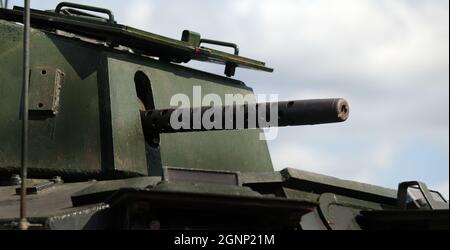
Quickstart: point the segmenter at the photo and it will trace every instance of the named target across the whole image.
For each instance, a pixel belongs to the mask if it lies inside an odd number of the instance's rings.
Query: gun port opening
[[[144,130],[145,146],[147,162],[148,174],[151,176],[158,176],[162,175],[162,168],[160,147],[161,139],[159,134],[150,132],[146,134]],[[155,106],[150,78],[144,72],[139,70],[135,73],[134,78],[137,100],[139,107],[139,111],[155,110]],[[156,129],[158,120],[154,118],[151,125],[153,129]],[[152,115],[151,112],[146,112],[146,116]]]
[[[147,110],[151,110],[155,109],[155,108],[151,86],[151,82],[149,78],[145,73],[141,71],[137,71],[135,74],[134,79],[136,89],[136,93],[138,98],[138,102],[140,106],[139,108],[144,111]]]

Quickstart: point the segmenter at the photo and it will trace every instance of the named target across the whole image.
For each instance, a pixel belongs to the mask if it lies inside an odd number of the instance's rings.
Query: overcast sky
[[[174,38],[180,38],[182,30],[187,29],[200,32],[202,37],[235,42],[240,45],[242,55],[264,61],[276,70],[273,74],[239,69],[235,78],[243,80],[258,93],[280,95],[280,100],[291,100],[304,98],[345,97],[351,103],[351,117],[347,123],[310,127],[280,128],[278,140],[268,142],[276,170],[288,167],[297,168],[343,178],[396,188],[399,182],[410,180],[422,180],[448,197],[449,189],[449,0],[327,0],[282,0],[230,0],[224,1],[180,0],[80,1],[76,2],[100,6],[112,9],[118,22]],[[32,8],[53,9],[58,1],[48,0],[32,0]],[[190,66],[222,74],[224,68],[206,64],[194,63]],[[22,1],[9,1],[14,4],[22,5]]]

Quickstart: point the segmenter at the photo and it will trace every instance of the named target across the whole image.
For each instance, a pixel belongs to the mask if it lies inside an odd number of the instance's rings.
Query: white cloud
[[[448,25],[443,24],[448,21],[448,12],[442,11],[442,6],[430,4],[427,8],[419,8],[415,5],[402,1],[318,1],[263,1],[255,6],[257,14],[255,18],[263,28],[264,32],[259,33],[258,37],[264,47],[265,54],[270,53],[277,55],[284,52],[295,54],[291,58],[301,62],[303,57],[307,59],[308,64],[300,66],[307,69],[312,74],[338,74],[356,75],[361,74],[378,78],[390,77],[395,78],[426,73],[431,70],[448,68]],[[390,84],[399,84],[411,86],[413,82],[399,81],[379,81],[377,85]],[[281,60],[287,58],[278,56]]]
[[[135,27],[144,29],[152,26],[149,22],[151,19],[153,12],[152,3],[151,1],[143,0],[133,0],[131,4],[126,5],[122,11],[124,12],[124,17],[123,15],[124,20],[126,20],[127,25]]]
[[[300,144],[295,144],[289,143],[277,149],[273,155],[272,154],[272,159],[275,164],[275,169],[280,170],[286,168],[295,168],[310,171],[316,172],[329,173],[333,171],[336,166],[338,162],[333,155],[328,155],[320,151],[316,151],[311,148],[304,146]]]
[[[374,143],[375,145],[372,149],[366,150],[360,148],[349,151],[338,149],[330,149],[326,150],[318,146],[310,146],[305,143],[299,142],[297,143],[278,143],[272,146],[272,159],[276,170],[280,170],[286,168],[293,168],[334,176],[341,178],[375,184],[380,181],[377,178],[384,172],[389,172],[394,156],[394,148],[393,144],[388,142]],[[338,145],[338,143],[330,142],[329,145]],[[302,138],[301,134],[295,138]]]
[[[391,166],[395,152],[394,147],[395,144],[392,142],[382,142],[381,144],[377,145],[370,151],[369,150],[370,157],[367,159],[370,161],[377,167],[380,168],[386,168]]]

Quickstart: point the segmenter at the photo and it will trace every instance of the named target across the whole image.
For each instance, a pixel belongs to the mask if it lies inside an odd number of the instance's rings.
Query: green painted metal
[[[99,59],[99,51],[93,46],[32,29],[31,40],[31,67],[45,67],[56,68],[65,73],[65,82],[60,94],[60,111],[57,116],[43,120],[30,120],[29,125],[29,163],[31,175],[47,175],[79,173],[100,173],[102,169],[99,106],[97,79],[97,63]],[[10,22],[0,21],[0,104],[1,108],[0,117],[0,171],[7,171],[15,172],[20,165],[20,140],[21,136],[19,115],[21,95],[21,61],[22,47],[19,42],[22,38],[22,26]],[[32,81],[31,85],[34,89],[36,83]]]
[[[314,189],[320,191],[316,193],[320,193],[332,192],[337,194],[341,194],[352,197],[363,197],[368,200],[380,202],[393,205],[396,205],[397,195],[396,190],[354,181],[343,180],[338,178],[333,177],[290,168],[282,170],[281,173],[285,182],[292,186],[302,189]]]
[[[138,100],[134,79],[136,72],[144,72],[150,79],[156,108],[168,108],[173,94],[184,93],[192,98],[192,87],[202,86],[203,95],[214,93],[223,96],[232,93],[251,94],[252,90],[244,86],[242,82],[167,63],[128,54],[32,29],[32,64],[35,69],[32,74],[32,96],[39,103],[42,95],[35,86],[48,86],[54,78],[50,69],[57,69],[64,73],[64,81],[59,92],[59,111],[57,115],[43,119],[30,121],[30,174],[35,177],[42,176],[50,178],[54,175],[73,176],[81,174],[88,176],[110,176],[114,173],[137,175],[158,174],[162,166],[175,166],[191,168],[245,171],[272,171],[272,165],[266,143],[259,140],[260,131],[226,131],[222,132],[186,134],[178,136],[168,135],[161,135],[160,152],[161,163],[155,165],[146,155],[146,146],[142,133]],[[7,22],[1,21],[0,51],[2,83],[0,87],[0,104],[4,107],[0,115],[0,126],[3,142],[0,147],[0,171],[15,172],[19,166],[20,138],[19,122],[20,78],[19,68],[21,48],[17,43],[21,38],[21,26]],[[48,69],[48,76],[43,78],[39,74],[44,68]],[[250,150],[242,150],[235,147],[236,143]],[[53,100],[50,89],[45,98]]]
[[[69,16],[56,13],[36,10],[32,10],[31,16],[32,20],[32,25],[46,26],[80,34],[84,34],[105,41],[138,49],[150,55],[168,59],[175,62],[187,62],[192,59],[202,61],[208,61],[223,64],[231,63],[241,67],[269,72],[273,72],[273,69],[266,67],[264,62],[259,61],[223,52],[215,49],[193,46],[191,43],[162,36],[127,26],[112,23],[108,23],[90,18],[85,18],[77,16]],[[0,18],[18,22],[21,22],[22,18],[23,9],[15,6],[14,10],[0,9]]]
[[[133,79],[134,77],[134,72],[128,72],[124,70],[122,63],[116,63],[106,54],[102,54],[102,61],[99,67],[99,71],[106,75],[101,77],[102,81],[100,87],[105,96],[103,105],[104,111],[109,115],[102,115],[109,117],[111,120],[105,119],[101,122],[112,126],[104,132],[104,137],[112,137],[106,141],[104,150],[108,151],[112,150],[108,156],[108,166],[111,170],[138,173],[144,175],[148,173],[144,139],[139,116],[139,110],[137,93]]]
[[[193,31],[185,30],[182,34],[182,41],[186,42],[192,46],[197,47],[201,46],[200,45],[201,39],[201,34]]]
[[[367,200],[351,198],[346,196],[337,195],[333,193],[324,193],[318,198],[319,204],[319,213],[327,228],[331,230],[361,230],[361,226],[359,225],[357,220],[361,211],[368,211],[388,209],[393,207],[387,206],[381,203],[367,201]]]
[[[29,105],[29,112],[31,116],[30,119],[41,119],[50,118],[56,116],[59,112],[60,93],[64,80],[64,74],[61,70],[46,66],[44,67],[36,67],[31,69],[30,76],[31,79],[29,89],[30,87],[29,98],[30,98]]]
[[[170,166],[201,169],[263,172],[273,170],[272,165],[266,142],[258,139],[262,130],[249,130],[245,131],[233,131],[190,133],[179,135],[161,134],[160,147],[162,166]],[[114,53],[108,53],[108,71],[112,87],[116,81],[120,86],[129,85],[128,88],[134,87],[134,77],[137,71],[141,71],[150,79],[156,109],[169,108],[172,95],[183,93],[193,100],[193,86],[202,86],[202,97],[212,93],[220,95],[224,104],[225,94],[252,94],[252,90],[243,86],[242,82],[227,78],[175,65],[137,57]],[[117,106],[112,106],[112,112],[123,112],[116,117],[127,117],[127,122],[112,130],[118,133],[130,133],[123,129],[132,126],[140,126],[140,118],[136,94],[118,91],[117,96],[122,104]],[[113,143],[119,147],[115,152],[120,154],[119,149],[130,142],[130,134],[125,134],[122,143]],[[134,141],[143,140],[142,129],[133,131],[138,134]],[[133,96],[126,105],[123,97],[129,94]],[[139,158],[136,154],[132,154],[135,161]],[[239,144],[241,148],[234,147]]]

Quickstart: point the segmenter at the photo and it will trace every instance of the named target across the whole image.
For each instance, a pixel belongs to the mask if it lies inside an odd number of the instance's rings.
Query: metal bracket
[[[182,34],[182,38],[181,40],[196,48],[199,48],[202,43],[215,45],[234,48],[234,55],[239,56],[239,48],[237,44],[222,41],[207,39],[202,39],[200,34],[199,33],[187,30],[184,30]],[[227,62],[225,64],[225,70],[224,74],[229,77],[231,77],[235,75],[236,68],[239,66],[235,63]]]
[[[204,43],[209,44],[211,44],[221,46],[234,48],[234,55],[239,55],[239,48],[237,44],[233,43],[225,42],[216,40],[206,39],[200,39],[200,44]]]
[[[196,48],[200,46],[201,37],[200,33],[192,31],[186,30],[184,30],[182,34],[182,36],[181,40],[185,42],[186,42],[192,46]]]
[[[56,116],[58,114],[60,105],[60,93],[64,79],[64,74],[61,70],[49,67],[36,67],[31,69],[30,80],[29,103],[29,109],[30,119],[44,119]]]
[[[408,182],[404,182],[399,184],[398,193],[398,205],[399,209],[403,210],[407,210],[408,193],[408,189],[411,188],[417,187],[420,191],[431,210],[448,209],[448,203],[438,202],[434,199],[426,184],[418,181],[412,181]]]
[[[229,171],[213,171],[209,170],[189,169],[185,168],[163,167],[163,173],[162,180],[168,182],[174,181],[175,182],[179,181],[184,182],[191,182],[195,183],[199,182],[204,183],[212,183],[217,184],[228,185],[239,186],[238,173]]]
[[[63,180],[58,176],[59,177],[54,177],[53,179],[48,182],[47,182],[29,187],[26,188],[26,193],[29,194],[34,194],[34,195],[51,187],[58,184],[62,184],[63,182]],[[21,191],[21,187],[17,187],[16,190],[16,195],[19,195]]]
[[[108,9],[91,6],[67,2],[62,2],[57,5],[57,6],[55,10],[55,13],[61,13],[64,7],[65,8],[66,7],[80,9],[95,12],[102,13],[108,15],[109,19],[106,19],[109,23],[115,23],[114,15],[113,15],[112,11]],[[94,17],[97,18],[104,19],[104,18],[86,13],[81,11],[71,9],[70,11],[65,13],[74,14],[80,16],[85,16],[90,18]]]
[[[232,43],[220,41],[208,39],[200,39],[200,44],[204,43],[216,45],[221,46],[234,48],[234,55],[238,56],[240,51],[238,45],[234,43]],[[231,77],[235,75],[235,72],[238,65],[234,63],[228,62],[225,65],[225,70],[224,74],[229,77]]]
[[[380,203],[363,200],[346,196],[337,195],[333,193],[323,193],[319,198],[319,207],[318,211],[324,225],[330,230],[359,230],[360,226],[356,219],[361,211],[370,210],[382,210],[382,206]]]

